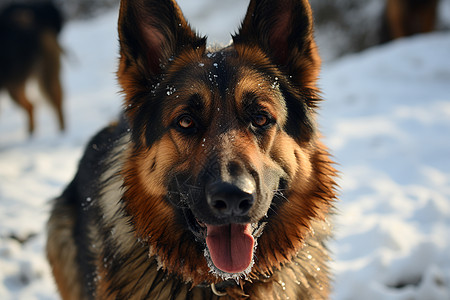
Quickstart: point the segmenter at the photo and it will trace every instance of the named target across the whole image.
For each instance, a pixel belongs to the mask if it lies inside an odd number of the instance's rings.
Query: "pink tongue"
[[[230,224],[221,226],[206,225],[207,227],[207,233],[206,242],[213,262],[216,267],[221,270],[228,273],[239,273],[247,269],[252,261],[254,241],[254,239],[251,233],[251,228],[250,224]]]

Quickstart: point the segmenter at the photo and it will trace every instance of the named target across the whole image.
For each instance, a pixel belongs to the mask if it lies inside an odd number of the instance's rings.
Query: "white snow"
[[[341,172],[341,201],[338,205],[340,214],[336,219],[336,239],[333,243],[336,270],[335,299],[450,299],[450,81],[450,60],[445,58],[450,54],[450,32],[443,32],[403,39],[381,47],[375,47],[359,54],[350,55],[324,67],[321,83],[325,100],[320,120],[328,144],[335,156]]]
[[[341,187],[340,201],[337,205],[339,212],[335,219],[335,238],[330,245],[333,252],[335,281],[332,299],[341,300],[377,299],[408,300],[450,299],[450,32],[446,31],[401,40],[345,57],[324,66],[320,82],[324,99],[320,113],[320,126],[341,172],[339,183]],[[63,81],[66,95],[65,108],[69,130],[63,134],[58,133],[56,120],[48,105],[36,104],[37,132],[31,139],[26,136],[26,115],[10,101],[4,91],[0,95],[0,299],[59,299],[44,255],[45,225],[51,205],[50,200],[59,194],[73,176],[85,143],[100,128],[116,117],[121,107],[121,98],[115,78],[118,50],[116,29],[117,13],[111,13],[92,21],[72,22],[63,31],[62,42],[66,51]],[[214,5],[206,0],[196,1],[182,0],[181,6],[188,18],[202,34],[208,34],[211,40],[226,44],[230,39],[228,32],[235,32],[245,11],[246,1],[213,1]],[[31,84],[30,91],[38,98],[35,87]],[[206,8],[214,13],[202,13]],[[22,245],[18,240],[27,240]]]

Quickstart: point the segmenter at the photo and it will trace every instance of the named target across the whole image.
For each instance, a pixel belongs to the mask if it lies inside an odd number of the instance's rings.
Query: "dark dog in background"
[[[385,42],[402,37],[410,36],[414,34],[431,32],[435,28],[438,0],[387,0],[384,16],[382,34],[382,41]]]
[[[316,125],[316,113],[320,99],[316,83],[320,67],[320,60],[314,38],[312,12],[308,0],[252,0],[240,29],[233,37],[233,44],[222,49],[207,49],[206,38],[197,35],[188,24],[174,0],[121,0],[119,21],[120,59],[118,79],[123,89],[126,110],[122,119],[99,132],[88,145],[75,177],[55,203],[48,224],[47,255],[62,299],[327,299],[330,291],[327,240],[332,232],[329,220],[335,198],[335,171]]]
[[[35,76],[43,94],[49,101],[57,113],[60,130],[64,130],[65,126],[62,105],[62,90],[60,80],[60,62],[61,48],[58,42],[58,35],[64,23],[60,12],[52,2],[33,2],[31,3],[14,3],[4,7],[0,13],[0,89],[6,89],[13,100],[27,112],[28,118],[28,132],[32,134],[35,128],[33,106],[26,94],[26,84],[31,77]]]

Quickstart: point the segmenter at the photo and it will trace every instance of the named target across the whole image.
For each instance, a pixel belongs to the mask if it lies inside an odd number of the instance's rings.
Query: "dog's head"
[[[308,0],[252,0],[239,32],[233,36],[233,45],[211,52],[206,46],[206,39],[197,35],[188,25],[176,3],[170,0],[122,0],[119,22],[120,50],[121,57],[118,77],[126,98],[126,113],[131,125],[133,148],[124,170],[125,184],[124,203],[139,237],[147,241],[152,255],[158,258],[163,268],[193,282],[215,281],[219,278],[239,277],[251,273],[270,273],[298,251],[312,219],[323,217],[332,198],[332,174],[326,152],[318,141],[315,125],[315,109],[318,98],[315,83],[321,65],[314,40],[312,15]]]

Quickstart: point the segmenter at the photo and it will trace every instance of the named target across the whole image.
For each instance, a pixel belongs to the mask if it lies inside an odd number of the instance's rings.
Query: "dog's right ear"
[[[161,73],[166,65],[172,57],[177,55],[184,49],[189,47],[196,49],[206,46],[206,39],[198,37],[188,24],[185,19],[178,5],[173,0],[121,0],[120,11],[118,26],[120,45],[120,51],[121,59],[119,73],[119,78],[124,75],[140,76],[149,79],[153,78]],[[140,74],[136,74],[136,70],[132,67],[137,67]],[[129,71],[133,74],[125,74]]]
[[[133,138],[139,144],[145,143],[150,144],[161,136],[162,130],[161,122],[158,118],[161,107],[161,97],[151,97],[158,94],[155,89],[174,58],[186,51],[193,50],[203,54],[206,48],[206,38],[201,38],[197,36],[187,23],[178,5],[172,0],[121,0],[118,28],[120,43],[120,61],[117,76],[125,97],[126,114],[132,128]]]

